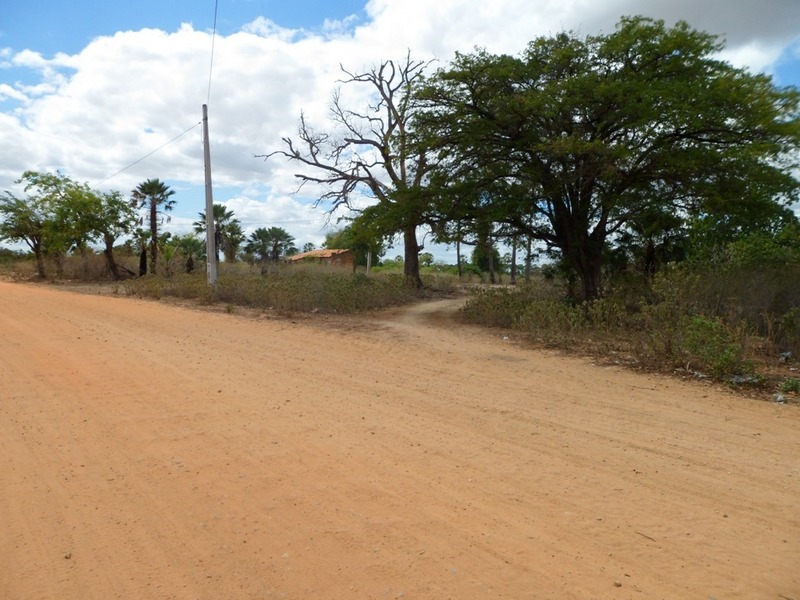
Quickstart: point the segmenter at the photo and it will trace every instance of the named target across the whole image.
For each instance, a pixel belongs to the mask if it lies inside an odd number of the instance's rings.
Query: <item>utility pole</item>
[[[203,130],[204,152],[205,182],[205,200],[207,261],[207,276],[209,285],[215,286],[217,281],[217,263],[216,258],[215,227],[213,209],[213,200],[210,155],[210,149],[208,127],[208,117],[207,106],[205,103],[202,107],[203,119],[202,117]]]

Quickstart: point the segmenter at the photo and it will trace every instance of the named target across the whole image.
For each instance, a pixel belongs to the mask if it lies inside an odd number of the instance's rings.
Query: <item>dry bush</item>
[[[780,351],[798,352],[800,344],[800,270],[783,266],[779,269],[674,269],[655,277],[644,289],[638,279],[632,286],[618,285],[613,294],[590,303],[571,303],[553,283],[542,280],[515,288],[482,288],[475,291],[465,306],[464,317],[471,322],[486,326],[511,328],[530,336],[534,340],[568,350],[592,353],[612,351],[626,353],[638,364],[661,370],[684,369],[722,380],[758,381],[754,359],[765,352],[774,356]]]

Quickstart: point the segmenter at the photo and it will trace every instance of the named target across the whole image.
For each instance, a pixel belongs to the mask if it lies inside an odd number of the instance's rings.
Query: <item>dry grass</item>
[[[785,266],[780,274],[762,268],[756,273],[737,271],[707,273],[676,270],[660,276],[646,285],[639,282],[618,287],[613,293],[592,303],[569,302],[558,284],[542,279],[514,288],[482,288],[474,291],[464,310],[464,317],[472,323],[513,330],[535,343],[572,352],[578,352],[653,370],[682,373],[766,390],[779,389],[784,382],[796,376],[792,370],[800,357],[800,268]]]
[[[402,276],[397,274],[367,275],[340,269],[310,266],[273,266],[267,269],[243,265],[226,265],[220,272],[216,287],[208,287],[204,273],[182,274],[170,278],[158,277],[146,277],[128,280],[124,285],[128,294],[153,298],[172,297],[197,300],[206,303],[220,303],[232,307],[239,306],[274,310],[282,314],[297,312],[312,312],[350,314],[407,303],[420,298],[420,292],[409,287]],[[426,278],[425,294],[446,293],[453,290],[452,278],[430,276]]]

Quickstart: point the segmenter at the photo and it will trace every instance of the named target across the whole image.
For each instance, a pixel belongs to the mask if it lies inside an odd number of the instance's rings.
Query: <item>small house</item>
[[[319,249],[293,255],[287,258],[290,263],[302,263],[319,264],[347,268],[351,270],[355,270],[355,255],[350,249]]]

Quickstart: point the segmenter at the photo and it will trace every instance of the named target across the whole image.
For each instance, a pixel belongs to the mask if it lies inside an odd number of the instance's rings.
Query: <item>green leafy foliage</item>
[[[118,238],[131,232],[134,227],[134,214],[132,208],[119,192],[98,193],[90,189],[88,185],[77,182],[60,173],[43,173],[27,171],[17,183],[25,183],[26,198],[18,198],[9,192],[0,196],[0,239],[25,242],[35,255],[38,277],[45,278],[45,255],[54,258],[58,275],[63,274],[63,259],[68,252],[77,251],[88,260],[88,245],[96,241],[103,243],[108,272],[115,278],[121,277],[113,253],[114,243]]]
[[[294,244],[294,237],[290,235],[287,231],[279,227],[274,227],[266,228],[262,227],[256,229],[249,237],[245,246],[245,251],[251,255],[256,261],[267,262],[271,261],[276,263],[281,259],[296,253],[296,248]]]
[[[783,392],[787,392],[800,393],[800,379],[793,377],[788,378],[780,384],[780,390]]]
[[[744,362],[742,345],[736,341],[736,335],[720,318],[713,319],[701,316],[684,317],[682,324],[683,335],[682,349],[687,360],[687,365],[694,363],[702,370],[706,371],[712,376],[718,378],[733,375],[751,374],[752,367]]]
[[[667,28],[663,21],[637,17],[622,19],[612,34],[581,38],[569,32],[536,39],[517,57],[480,51],[457,55],[453,63],[437,72],[420,92],[428,107],[419,121],[429,143],[440,150],[431,180],[437,185],[434,196],[451,236],[457,223],[472,223],[488,217],[508,235],[528,235],[555,250],[580,279],[583,299],[591,300],[601,295],[603,267],[609,245],[620,244],[651,273],[665,260],[679,258],[687,250],[669,237],[685,237],[685,226],[692,221],[703,222],[710,237],[727,243],[742,233],[774,223],[798,197],[799,186],[795,174],[800,138],[800,91],[774,87],[770,78],[741,71],[716,58],[723,46],[718,37],[691,29],[685,22]]]
[[[215,259],[219,262],[219,252],[223,252],[226,262],[235,262],[238,251],[245,239],[241,224],[235,217],[234,212],[221,204],[213,203],[213,211]],[[194,228],[196,233],[205,235],[206,229],[206,214],[203,210],[199,215],[199,219],[193,223]]]
[[[381,236],[372,228],[366,227],[363,218],[357,218],[341,229],[330,233],[326,235],[323,247],[330,249],[348,249],[354,252],[356,265],[364,266],[368,265],[368,256],[370,265],[377,265],[380,258],[385,252],[385,245]]]

